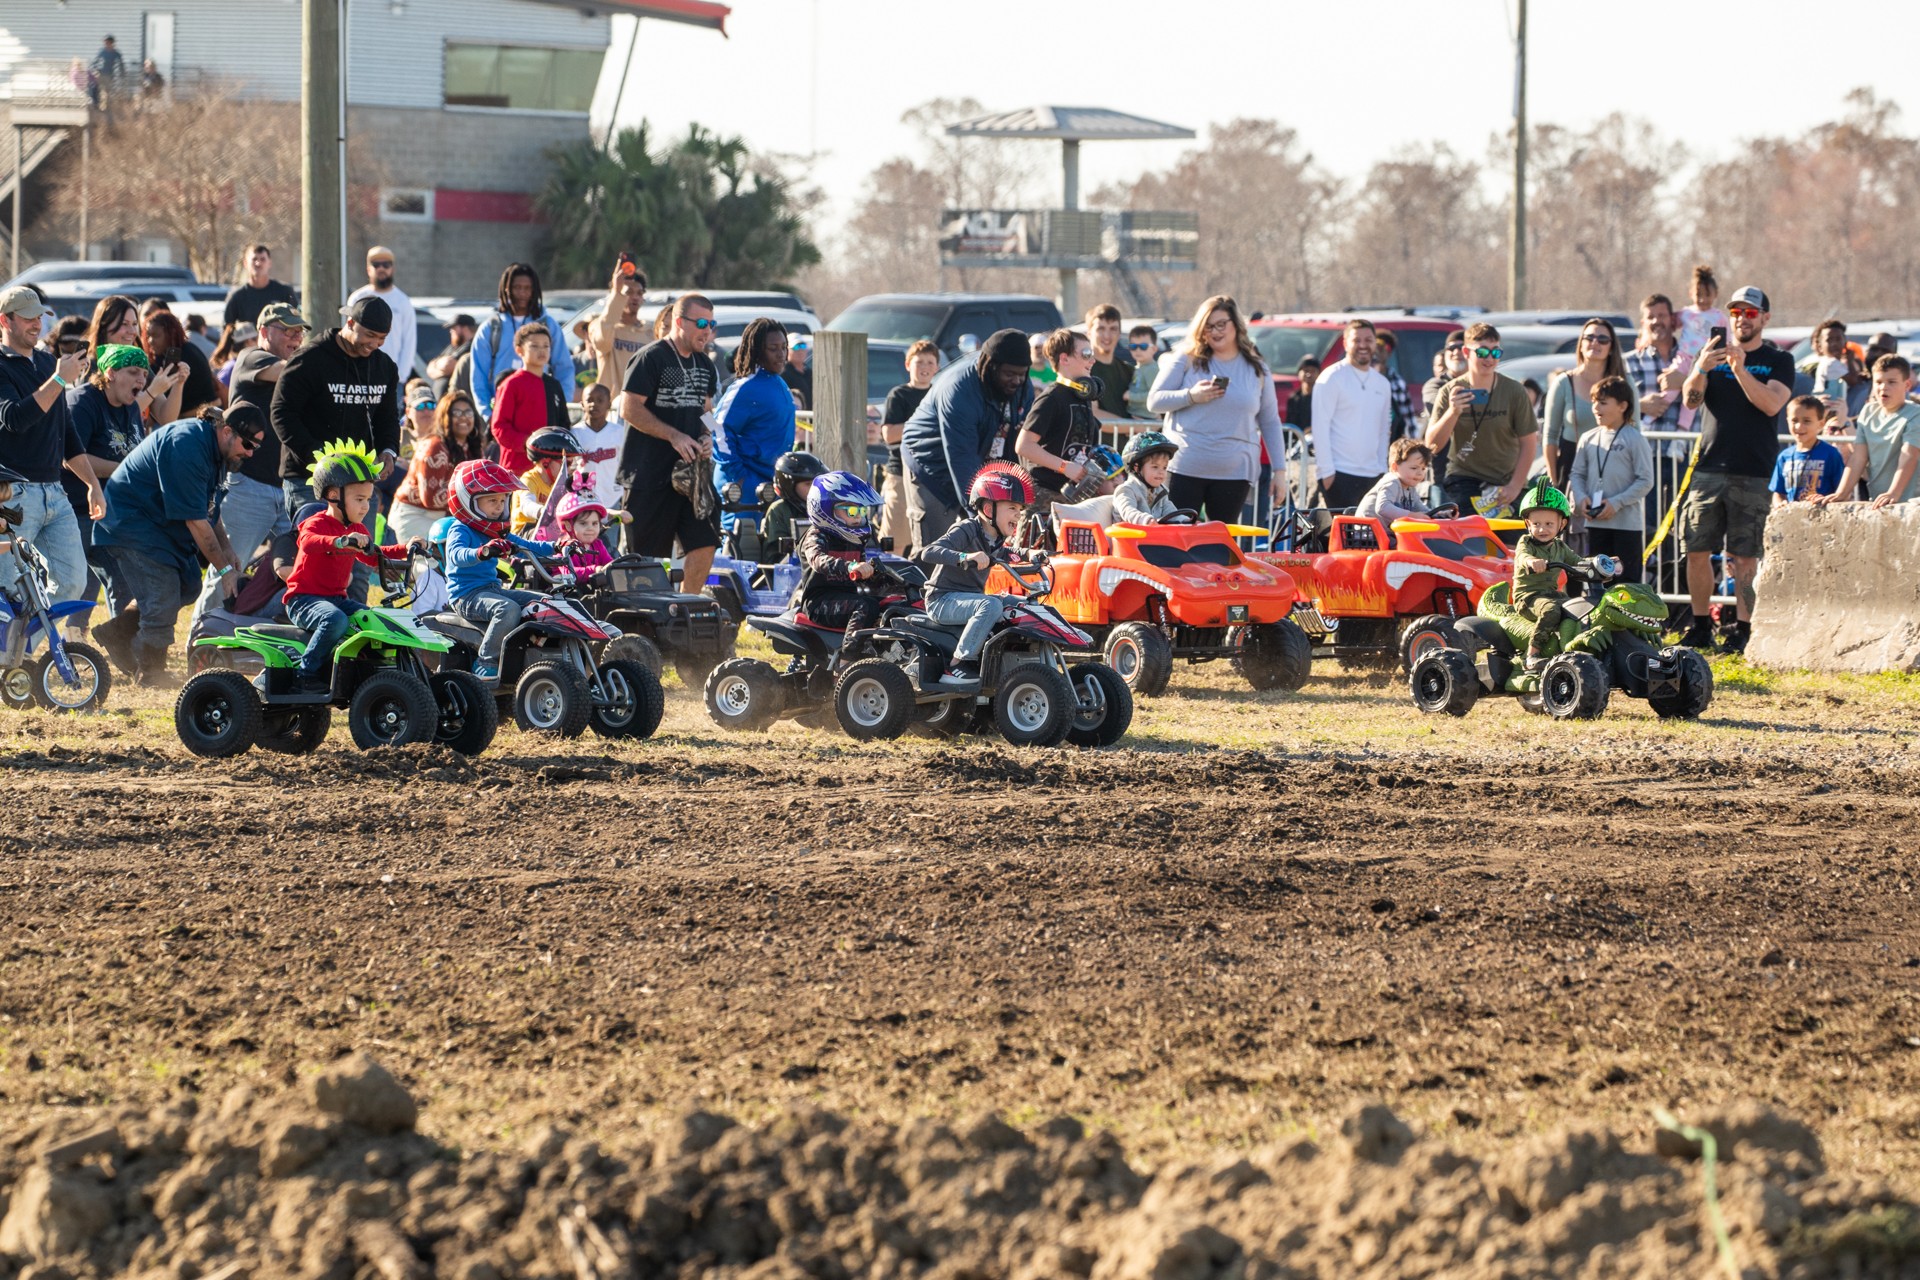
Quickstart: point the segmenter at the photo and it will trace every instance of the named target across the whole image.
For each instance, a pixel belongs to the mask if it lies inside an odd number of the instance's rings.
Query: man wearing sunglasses
[[[1465,374],[1447,381],[1432,411],[1434,416],[1424,436],[1429,449],[1451,449],[1443,489],[1446,502],[1457,506],[1462,515],[1510,507],[1521,493],[1539,449],[1539,425],[1529,397],[1522,384],[1496,371],[1503,353],[1496,327],[1481,321],[1468,327],[1464,334]]]
[[[161,427],[145,438],[119,465],[105,485],[107,514],[94,528],[94,547],[101,552],[112,618],[95,632],[131,634],[135,676],[144,687],[169,687],[173,682],[165,670],[180,608],[199,591],[203,564],[218,576],[223,600],[233,597],[240,565],[220,518],[226,480],[264,441],[270,426],[265,411],[243,402],[224,414],[210,407],[204,417],[184,419]]]
[[[1794,368],[1789,354],[1762,337],[1771,309],[1766,293],[1751,285],[1736,291],[1727,306],[1732,339],[1711,338],[1682,387],[1685,406],[1703,412],[1693,479],[1684,495],[1678,520],[1693,621],[1683,643],[1703,649],[1713,641],[1709,610],[1713,584],[1712,554],[1724,548],[1730,572],[1735,581],[1737,622],[1726,638],[1729,651],[1743,651],[1748,637],[1764,528],[1771,503],[1768,485],[1780,449],[1781,415],[1793,394]]]
[[[648,557],[669,558],[677,541],[684,556],[683,591],[697,594],[703,587],[721,538],[716,501],[703,517],[690,496],[674,486],[675,465],[684,462],[696,465],[695,474],[711,477],[712,442],[707,418],[718,379],[707,351],[714,329],[711,303],[704,295],[687,293],[673,300],[666,336],[642,349],[629,363],[619,414],[631,429],[622,452],[619,477],[629,485],[628,509],[633,519],[626,532],[628,552]]]
[[[1127,337],[1127,352],[1134,366],[1134,376],[1125,396],[1129,417],[1136,419],[1150,419],[1146,406],[1146,401],[1158,372],[1159,344],[1157,331],[1150,325],[1140,324],[1129,330]]]

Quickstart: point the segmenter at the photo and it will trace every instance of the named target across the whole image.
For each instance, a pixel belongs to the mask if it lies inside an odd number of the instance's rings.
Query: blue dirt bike
[[[92,600],[50,602],[48,565],[27,539],[12,535],[7,552],[19,573],[14,587],[0,593],[0,701],[17,710],[37,705],[51,711],[98,710],[103,706],[111,687],[111,670],[105,657],[91,645],[64,640],[60,628],[67,619],[88,614],[94,606]]]

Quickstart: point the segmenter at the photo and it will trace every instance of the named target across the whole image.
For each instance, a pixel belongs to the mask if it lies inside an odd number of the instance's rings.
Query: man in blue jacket
[[[902,431],[902,455],[909,519],[916,546],[929,546],[964,514],[963,498],[981,466],[990,459],[1013,460],[1015,436],[1034,398],[1028,375],[1032,359],[1027,334],[1008,328],[992,334],[971,364],[957,362],[941,373]]]

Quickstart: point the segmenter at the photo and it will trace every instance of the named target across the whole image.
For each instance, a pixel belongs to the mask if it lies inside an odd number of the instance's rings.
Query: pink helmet
[[[497,463],[482,458],[459,463],[449,484],[448,506],[451,514],[462,523],[493,539],[505,535],[511,521],[506,514],[496,520],[487,519],[480,514],[473,502],[478,496],[497,493],[510,495],[525,487],[511,472]]]
[[[570,493],[559,503],[556,513],[556,519],[561,526],[570,528],[575,519],[584,514],[591,513],[599,515],[603,521],[609,516],[608,509],[592,497],[578,493]]]

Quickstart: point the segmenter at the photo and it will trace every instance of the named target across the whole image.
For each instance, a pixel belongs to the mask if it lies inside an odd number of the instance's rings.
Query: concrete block
[[[1859,502],[1819,508],[1800,503],[1774,509],[1767,524],[1747,658],[1769,668],[1861,673],[1920,670],[1920,499],[1876,511]]]

